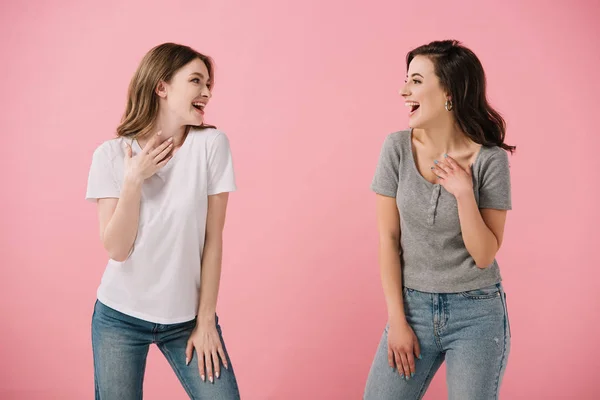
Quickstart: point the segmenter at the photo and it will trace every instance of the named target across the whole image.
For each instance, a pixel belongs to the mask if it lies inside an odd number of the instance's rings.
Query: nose
[[[212,95],[212,94],[209,88],[207,87],[206,87],[202,90],[201,95],[202,97],[210,99]]]
[[[399,91],[399,94],[404,97],[406,97],[410,95],[410,91],[408,89],[408,83],[405,83]]]

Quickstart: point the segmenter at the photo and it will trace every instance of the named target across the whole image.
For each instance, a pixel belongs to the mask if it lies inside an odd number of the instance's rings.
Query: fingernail
[[[212,384],[213,382],[213,377],[211,376],[210,375],[209,380]]]
[[[216,376],[216,378],[219,379],[220,375],[217,371]]]
[[[202,375],[201,376],[202,381],[205,381],[205,377],[206,376]]]
[[[411,377],[414,377],[415,375],[415,373],[411,373]]]
[[[418,356],[418,359],[422,359],[422,355],[420,353]]]
[[[228,369],[228,364],[224,364],[225,368]]]
[[[447,158],[448,156],[448,154],[444,154],[444,158]]]
[[[431,167],[431,170],[434,170],[435,168],[436,167]]]
[[[438,163],[438,160],[433,160],[433,163],[436,164]]]
[[[402,378],[405,376],[401,373],[400,376]]]
[[[185,365],[189,365],[189,358],[186,357],[185,363],[187,364]]]
[[[170,142],[172,142],[173,138],[171,137],[167,140]]]
[[[407,374],[405,377],[406,382],[407,381],[411,379],[410,378]]]

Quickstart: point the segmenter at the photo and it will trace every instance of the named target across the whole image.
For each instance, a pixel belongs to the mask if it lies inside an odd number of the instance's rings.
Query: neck
[[[150,138],[153,135],[160,131],[161,132],[159,138],[157,145],[172,137],[174,147],[177,148],[183,144],[188,130],[188,126],[179,124],[168,118],[162,115],[159,115],[149,135],[144,135],[146,136],[137,140],[143,146]]]
[[[467,146],[469,142],[469,138],[455,125],[446,124],[444,126],[420,129],[421,133],[420,136],[422,142],[436,153],[443,154],[454,153],[458,150],[462,149]]]

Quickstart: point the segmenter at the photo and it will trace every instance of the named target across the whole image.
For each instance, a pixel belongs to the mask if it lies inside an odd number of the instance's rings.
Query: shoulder
[[[93,157],[103,159],[107,161],[113,161],[115,158],[124,156],[123,144],[128,138],[117,137],[103,142],[94,150]]]
[[[410,140],[410,136],[411,132],[410,130],[402,130],[400,131],[394,132],[387,135],[385,139],[385,143],[396,146],[401,146],[405,144],[406,142]]]
[[[488,168],[500,165],[508,167],[509,163],[508,152],[498,146],[483,146],[480,151],[481,151],[480,158],[480,165],[484,168]]]
[[[230,142],[227,136],[223,131],[215,128],[208,128],[194,127],[190,130],[190,134],[194,136],[195,139],[194,142],[198,142],[205,145],[210,146],[224,142],[226,143]]]
[[[410,138],[411,130],[403,130],[388,134],[384,139],[382,151],[388,153],[396,153],[400,154],[407,148],[409,148],[410,144]]]

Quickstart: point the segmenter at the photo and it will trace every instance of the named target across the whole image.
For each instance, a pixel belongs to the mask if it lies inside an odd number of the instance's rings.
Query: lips
[[[204,109],[206,105],[205,103],[199,102],[193,102],[192,105],[201,115],[204,115]]]
[[[420,106],[421,105],[417,102],[411,101],[406,101],[405,104],[405,106],[410,108],[409,113],[409,115],[413,115]]]

